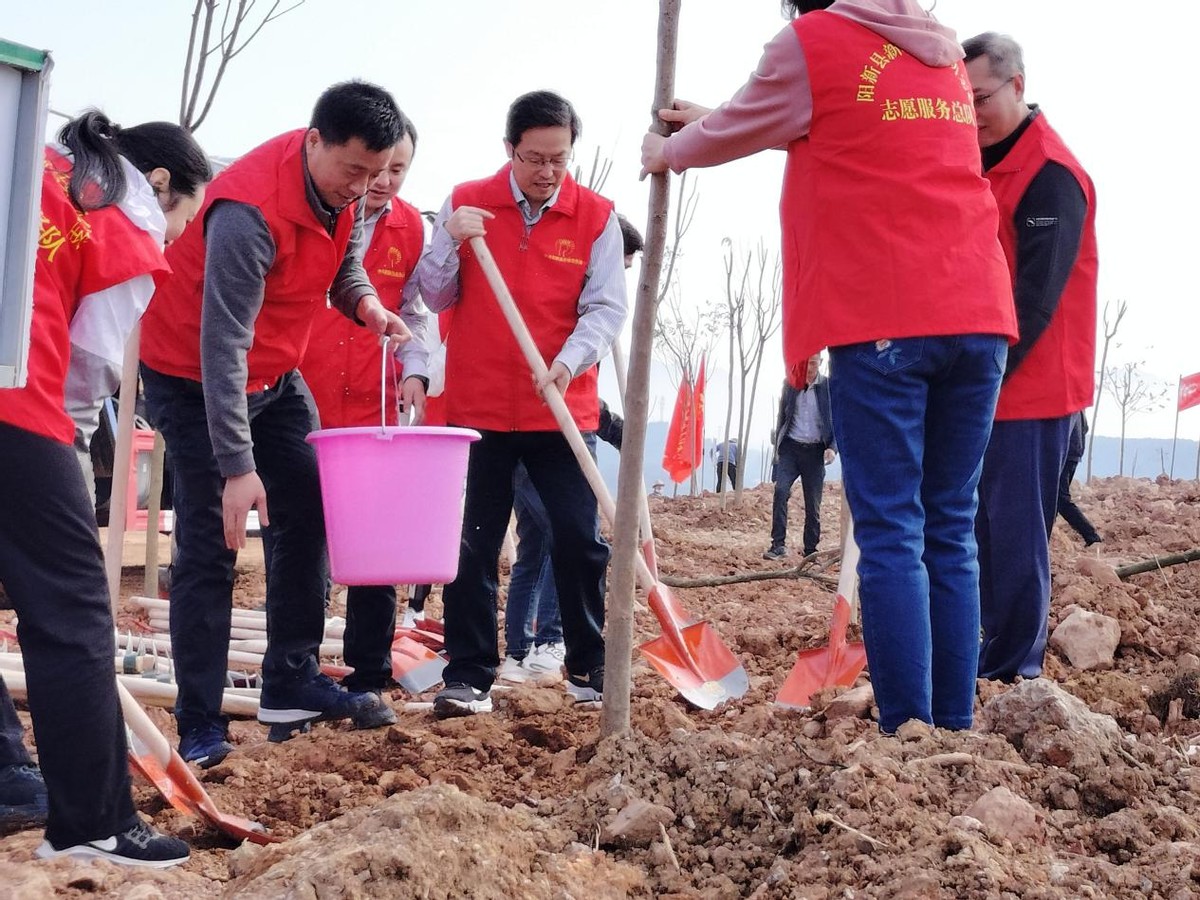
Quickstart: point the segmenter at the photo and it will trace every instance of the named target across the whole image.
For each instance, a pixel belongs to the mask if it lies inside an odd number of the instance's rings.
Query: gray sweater
[[[201,361],[203,390],[210,437],[220,473],[227,478],[254,471],[247,384],[247,355],[254,339],[254,325],[264,300],[264,281],[274,262],[276,247],[261,210],[250,204],[230,200],[214,203],[204,221],[206,253],[201,331]],[[328,294],[330,304],[351,318],[363,296],[376,294],[362,265],[363,241],[363,218],[360,204],[345,255]],[[342,210],[331,210],[321,202],[305,166],[305,187],[309,204],[320,223],[332,234]],[[255,394],[271,386],[253,384],[249,393]]]

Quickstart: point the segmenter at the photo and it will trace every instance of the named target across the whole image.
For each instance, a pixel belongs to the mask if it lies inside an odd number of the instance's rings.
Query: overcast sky
[[[390,3],[349,0],[310,0],[272,25],[230,66],[211,115],[196,134],[209,153],[233,157],[277,133],[306,123],[314,98],[330,83],[349,78],[370,79],[390,89],[420,130],[418,153],[403,196],[424,209],[438,208],[454,183],[487,175],[503,164],[502,135],[506,106],[525,90],[555,89],[574,102],[585,124],[576,159],[589,160],[597,147],[614,162],[604,192],[644,231],[647,187],[637,181],[639,147],[653,93],[658,3],[648,0],[573,2],[402,0]],[[1200,15],[1194,2],[1157,5],[1153,16],[1111,13],[1100,4],[1075,0],[939,0],[934,14],[964,39],[986,29],[1009,32],[1026,51],[1027,99],[1038,103],[1096,181],[1101,264],[1100,306],[1125,299],[1130,305],[1110,361],[1145,360],[1152,376],[1170,384],[1171,408],[1132,421],[1134,435],[1171,435],[1177,375],[1200,371],[1195,264],[1199,191],[1182,160],[1191,138],[1189,97],[1194,78],[1190,45],[1200,30]],[[55,61],[51,103],[68,114],[95,105],[123,124],[178,117],[182,64],[193,3],[188,0],[58,0],[54,3],[10,2],[0,20],[0,37],[52,51]],[[749,248],[761,239],[775,248],[782,154],[772,152],[698,174],[699,206],[679,270],[683,296],[695,304],[722,294],[721,240]],[[731,95],[757,63],[763,45],[784,25],[774,0],[683,0],[677,80],[678,95],[712,106]],[[778,345],[771,350],[755,431],[767,428],[783,365]],[[725,416],[720,373],[709,397],[709,433]],[[652,387],[652,410],[671,409],[670,387],[660,371]],[[1183,413],[1180,437],[1200,437],[1200,409]],[[1097,431],[1114,435],[1119,428],[1108,398]]]

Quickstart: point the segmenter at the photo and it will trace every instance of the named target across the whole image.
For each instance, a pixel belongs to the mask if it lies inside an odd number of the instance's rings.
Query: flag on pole
[[[663,468],[675,483],[680,483],[688,478],[701,461],[703,449],[702,442],[703,391],[704,387],[704,364],[702,359],[700,374],[694,386],[685,375],[680,384],[664,450]]]
[[[1200,372],[1190,375],[1181,377],[1179,385],[1178,402],[1177,410],[1181,411],[1200,404]]]
[[[693,392],[693,419],[694,425],[692,438],[693,442],[693,467],[698,466],[703,457],[705,389],[706,381],[706,361],[703,355]]]

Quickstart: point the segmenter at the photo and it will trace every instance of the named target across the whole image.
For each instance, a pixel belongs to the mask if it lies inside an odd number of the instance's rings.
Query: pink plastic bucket
[[[340,584],[359,585],[447,583],[455,579],[458,567],[469,445],[480,437],[478,432],[462,428],[390,426],[324,429],[313,432],[306,439],[316,447],[332,578]]]

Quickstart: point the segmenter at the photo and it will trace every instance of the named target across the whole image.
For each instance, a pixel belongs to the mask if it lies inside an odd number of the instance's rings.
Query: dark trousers
[[[816,551],[820,538],[820,507],[825,474],[824,445],[819,443],[802,443],[785,437],[781,440],[775,467],[775,482],[773,502],[771,547],[785,547],[788,521],[788,510],[792,488],[798,478],[801,482],[805,508],[805,519],[803,535],[803,551],[805,555]]]
[[[718,461],[716,465],[716,489],[718,493],[723,492],[726,479],[727,479],[730,489],[736,489],[737,471],[737,464],[733,463],[723,463]]]
[[[597,502],[565,438],[559,432],[483,432],[481,439],[470,446],[460,560],[456,580],[444,588],[446,650],[451,659],[444,673],[445,683],[464,682],[482,691],[490,688],[499,664],[497,603],[499,554],[513,507],[513,475],[518,462],[523,462],[549,517],[553,542],[551,555],[560,608],[568,673],[585,674],[603,663],[604,581],[610,548],[597,531]]]
[[[0,580],[19,618],[17,630],[24,660],[29,705],[40,763],[50,799],[46,838],[57,848],[109,837],[132,826],[137,818],[130,791],[125,732],[116,690],[113,660],[116,653],[109,593],[93,509],[74,450],[68,445],[0,423],[0,468],[4,496],[0,504]],[[8,695],[3,691],[4,729],[20,743],[20,729]],[[28,762],[23,748],[6,762]]]
[[[998,421],[994,424],[979,484],[979,505],[975,528],[979,549],[981,623],[983,636],[979,662],[979,677],[1011,681],[1018,675],[1032,677],[1040,676],[1047,639],[1050,592],[1049,536],[1057,511],[1059,483],[1067,450],[1070,416],[1051,419]]]
[[[518,465],[514,478],[514,508],[516,516],[517,546],[516,560],[511,570],[505,613],[505,654],[509,657],[522,661],[534,646],[560,642],[562,638],[562,627],[551,556],[553,543],[549,516],[523,465]]]
[[[374,586],[348,586],[344,639],[344,660],[354,671],[342,679],[342,684],[352,691],[383,690],[390,685],[392,676],[391,645],[394,637],[397,595],[393,585]],[[268,586],[271,579],[275,545],[274,528],[262,525],[261,535]],[[330,584],[327,580],[327,597]]]
[[[1071,486],[1079,462],[1078,458],[1066,460],[1059,482],[1057,505],[1057,511],[1074,531],[1080,535],[1088,545],[1095,543],[1101,540],[1093,524],[1076,504],[1071,495]]]
[[[226,676],[235,554],[225,546],[222,512],[224,482],[213,454],[200,382],[168,376],[142,366],[148,417],[170,446],[177,551],[172,564],[170,625],[178,695],[176,713],[180,734],[206,724],[225,726],[220,706]],[[318,426],[314,402],[298,372],[284,375],[271,389],[247,396],[255,465],[266,491],[273,546],[266,592],[268,646],[263,665],[264,689],[285,689],[289,680],[308,680],[318,675],[317,653],[323,633],[327,569],[324,523],[314,451],[304,438]]]
[[[353,691],[382,690],[392,683],[391,646],[395,636],[397,597],[394,585],[373,586],[349,586],[347,593],[346,623],[344,635],[344,658],[347,665],[353,667],[354,672],[342,679],[342,684]]]

